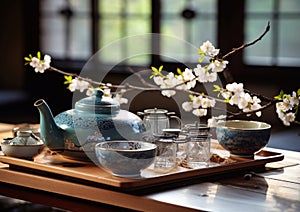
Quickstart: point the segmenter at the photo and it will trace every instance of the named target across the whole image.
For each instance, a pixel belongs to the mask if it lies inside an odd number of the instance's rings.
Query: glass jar
[[[189,140],[186,146],[186,155],[187,165],[192,168],[196,168],[207,167],[209,164],[210,159],[211,155],[210,146],[211,138],[211,134],[196,134],[194,135],[189,135]]]
[[[154,164],[154,169],[159,172],[167,172],[171,170],[177,166],[176,156],[177,154],[177,145],[175,141],[176,137],[174,135],[166,134],[167,135],[156,136],[154,142],[157,146],[157,153]]]
[[[178,122],[176,128],[181,128],[181,122],[180,118],[174,115],[176,113],[172,112],[168,112],[168,111],[169,110],[153,108],[155,109],[147,109],[143,111],[145,112],[138,112],[138,115],[142,115],[144,116],[143,121],[147,131],[149,132],[149,136],[159,135],[163,135],[163,129],[167,129],[170,128],[170,119],[174,119]]]

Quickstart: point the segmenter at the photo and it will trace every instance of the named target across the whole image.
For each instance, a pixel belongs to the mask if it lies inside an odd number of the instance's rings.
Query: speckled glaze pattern
[[[154,161],[156,153],[156,145],[154,144],[137,141],[113,141],[101,143],[96,145],[95,149],[97,158],[98,158],[99,162],[104,169],[116,176],[130,178],[135,177],[139,177],[142,170],[150,166]]]
[[[77,113],[73,110],[68,110],[70,111],[63,112],[59,114],[54,118],[57,125],[60,126],[67,126],[75,131],[85,132],[89,134],[82,137],[86,137],[92,135],[96,135],[100,131],[105,140],[140,140],[142,135],[141,133],[145,131],[145,128],[140,118],[134,114],[130,114],[126,111],[121,110],[117,115],[113,116],[94,115],[94,116]],[[76,144],[83,143],[80,141],[75,141]]]
[[[216,127],[216,133],[217,139],[220,145],[224,148],[230,152],[230,154],[239,156],[244,157],[253,157],[254,153],[260,150],[267,145],[268,142],[270,137],[271,129],[272,128],[255,130],[253,129],[250,130],[232,129],[224,127]]]

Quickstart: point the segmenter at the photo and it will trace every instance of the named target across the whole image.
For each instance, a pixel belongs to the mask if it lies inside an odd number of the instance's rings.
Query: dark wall
[[[0,73],[0,89],[24,89],[24,78],[25,76],[23,62],[22,58],[23,58],[24,45],[25,39],[24,41],[23,20],[23,1],[17,0],[5,0],[1,1],[0,14],[0,23],[1,27],[0,42],[0,62],[1,66]]]

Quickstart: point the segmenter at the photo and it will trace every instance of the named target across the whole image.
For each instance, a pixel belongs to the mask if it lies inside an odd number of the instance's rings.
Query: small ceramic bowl
[[[2,143],[1,146],[1,148],[4,154],[7,156],[15,157],[20,158],[31,159],[35,156],[41,151],[45,144],[41,143],[30,145],[12,145],[8,143]]]
[[[253,157],[255,153],[262,149],[262,148],[266,146],[269,140],[271,132],[271,125],[267,123],[257,121],[239,120],[230,120],[219,123],[216,129],[216,133],[217,139],[220,145],[225,149],[229,151],[231,155],[242,157]]]
[[[157,147],[156,145],[151,143],[140,141],[107,141],[98,143],[95,147],[96,156],[101,166],[107,171],[111,173],[115,176],[128,178],[139,177],[142,170],[150,166],[154,161],[156,155]]]

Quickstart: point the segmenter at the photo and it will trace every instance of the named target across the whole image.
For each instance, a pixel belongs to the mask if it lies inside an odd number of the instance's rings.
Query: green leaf
[[[40,59],[41,59],[41,52],[39,50],[37,53],[37,58]]]
[[[198,48],[198,54],[202,56],[206,55],[205,54],[201,49],[202,48]]]
[[[200,57],[199,60],[200,63],[202,63],[204,59],[204,57]]]
[[[177,68],[177,73],[180,75],[182,75],[182,72],[180,68]]]
[[[277,100],[282,100],[284,98],[284,94],[285,95],[283,90],[282,89],[278,95],[273,98]]]
[[[25,61],[29,61],[30,63],[31,59],[28,57],[24,57]]]
[[[221,87],[217,85],[213,85],[214,88],[216,88],[212,91],[216,92],[220,92],[221,91]]]
[[[300,96],[300,87],[297,91],[297,95]]]
[[[163,68],[163,66],[160,66],[158,71],[161,72]]]
[[[157,68],[152,66],[151,68],[153,72],[158,72],[158,69]]]
[[[66,81],[65,80],[64,84],[70,84],[71,83],[73,78],[71,77],[73,76],[69,76],[65,75],[64,77]]]

